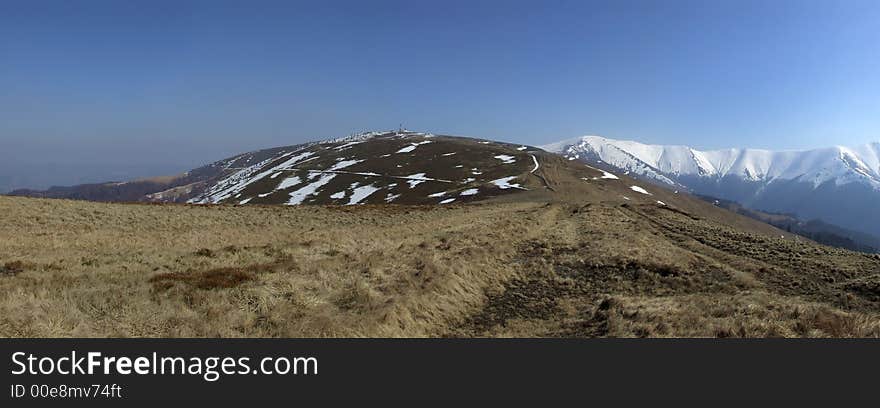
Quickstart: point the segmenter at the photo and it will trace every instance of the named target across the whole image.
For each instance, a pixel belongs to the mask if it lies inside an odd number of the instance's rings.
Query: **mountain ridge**
[[[684,145],[668,145],[646,144],[630,140],[619,140],[593,135],[589,135],[540,146],[544,150],[561,153],[570,157],[591,151],[610,157],[610,153],[606,149],[618,149],[662,172],[678,175],[724,176],[733,175],[743,176],[755,181],[771,181],[775,179],[794,179],[810,175],[816,166],[826,166],[830,163],[842,163],[847,167],[833,170],[850,170],[867,179],[875,186],[880,188],[880,142],[873,142],[855,147],[836,146],[801,150],[775,150],[744,148],[732,148],[712,150],[700,150]],[[817,185],[840,174],[834,173],[813,180]]]
[[[650,145],[628,140],[618,140],[597,136],[585,136],[540,146],[545,150],[561,154],[571,160],[578,160],[610,167],[662,185],[739,202],[749,208],[775,212],[789,212],[807,219],[817,218],[845,227],[880,236],[880,220],[874,213],[876,208],[880,208],[880,143],[874,142],[855,147],[836,146],[817,149],[776,151],[760,149],[727,149],[703,151],[680,145]]]

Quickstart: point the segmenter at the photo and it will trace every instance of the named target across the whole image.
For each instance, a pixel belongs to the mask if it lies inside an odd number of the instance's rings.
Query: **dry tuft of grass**
[[[11,261],[13,262],[8,262],[0,266],[0,276],[13,276],[19,274],[25,270],[25,264],[21,261]]]
[[[598,307],[597,317],[607,321],[607,335],[614,337],[667,337],[672,336],[729,338],[738,337],[880,337],[880,320],[863,314],[840,311],[827,306],[797,299],[775,298],[764,293],[743,293],[729,296],[695,295],[665,298],[617,297],[612,306],[603,311]]]
[[[159,274],[149,279],[149,282],[153,284],[153,290],[160,291],[166,290],[172,287],[178,282],[186,284],[196,288],[205,290],[236,287],[246,282],[255,280],[256,276],[254,273],[241,268],[217,268],[204,271],[172,272]]]

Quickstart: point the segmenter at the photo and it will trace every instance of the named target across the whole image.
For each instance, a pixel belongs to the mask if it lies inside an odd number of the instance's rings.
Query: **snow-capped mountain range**
[[[662,181],[668,184],[675,184],[674,176],[695,176],[711,178],[734,176],[750,181],[770,183],[781,180],[797,180],[810,183],[815,187],[830,181],[838,185],[861,181],[880,189],[880,142],[853,148],[838,146],[829,148],[801,151],[776,151],[753,149],[733,149],[702,151],[685,146],[650,145],[632,141],[615,140],[597,136],[585,136],[543,146],[545,150],[562,154],[570,158],[597,158],[610,165]]]
[[[632,141],[615,140],[598,136],[585,136],[542,146],[545,150],[561,154],[572,160],[580,160],[609,167],[662,184],[724,199],[737,201],[747,206],[761,210],[793,213],[806,218],[818,218],[847,227],[880,235],[880,143],[873,143],[853,148],[839,146],[805,151],[775,151],[752,149],[733,149],[702,151],[685,146],[650,145]]]

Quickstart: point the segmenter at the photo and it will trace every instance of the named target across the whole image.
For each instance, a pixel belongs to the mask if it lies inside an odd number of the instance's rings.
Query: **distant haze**
[[[226,2],[154,1],[146,2],[91,1],[67,2],[4,1],[0,7],[0,191],[173,174],[242,152],[404,125],[411,129],[489,138],[535,145],[590,133],[657,144],[684,144],[705,150],[729,147],[799,149],[835,145],[855,146],[880,139],[880,75],[880,1],[610,1],[596,2],[448,1]]]
[[[99,140],[92,138],[76,138],[70,137],[58,140],[48,138],[24,140],[4,139],[0,142],[0,192],[21,188],[44,189],[54,185],[66,185],[114,181],[125,181],[145,177],[177,174],[219,159],[250,149],[246,141],[237,145],[218,146],[214,145],[198,145],[185,139],[169,140],[158,137],[128,138],[121,136],[116,139]]]

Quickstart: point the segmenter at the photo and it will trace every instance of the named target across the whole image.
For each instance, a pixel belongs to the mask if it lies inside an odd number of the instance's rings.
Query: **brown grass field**
[[[520,198],[457,206],[302,206],[208,206],[120,204],[0,197],[0,336],[9,337],[521,337],[880,337],[880,260],[876,256],[835,249],[780,235],[770,227],[757,227],[752,231],[725,226],[711,217],[725,217],[755,226],[744,219],[711,210],[698,216],[700,205],[681,199],[681,210],[645,202],[552,200],[523,193]]]

